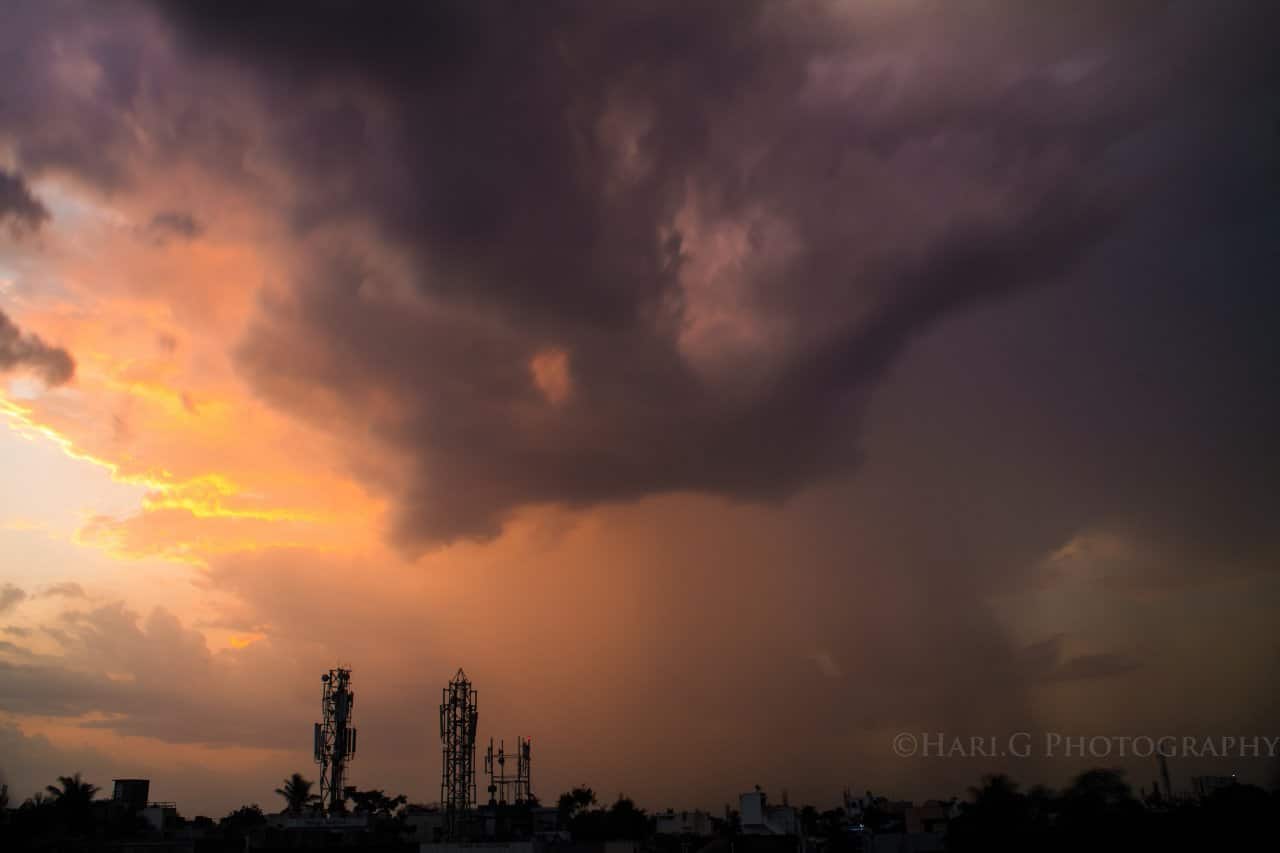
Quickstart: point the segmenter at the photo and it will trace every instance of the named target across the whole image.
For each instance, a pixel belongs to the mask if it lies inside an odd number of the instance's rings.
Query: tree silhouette
[[[36,810],[52,803],[52,799],[43,792],[37,791],[23,802],[21,808]]]
[[[61,776],[57,778],[60,786],[48,785],[46,790],[56,803],[65,808],[77,809],[82,807],[87,808],[92,801],[93,796],[99,791],[98,787],[83,780],[78,771],[72,776]]]
[[[561,823],[566,824],[579,814],[588,810],[597,802],[595,793],[591,788],[584,786],[578,786],[567,792],[560,795],[557,806]]]
[[[91,823],[91,805],[94,795],[99,791],[98,787],[83,780],[78,772],[71,776],[58,776],[59,785],[50,785],[45,787],[50,799],[64,826],[74,831],[86,831]]]
[[[1035,834],[1028,797],[1019,792],[1017,784],[1006,774],[983,776],[981,786],[969,788],[970,802],[965,804],[961,817],[954,822],[948,833],[949,848],[956,851],[1012,851],[1038,848],[1030,846]],[[1044,797],[1044,791],[1037,791],[1037,797]]]
[[[1276,816],[1280,816],[1280,796],[1253,785],[1237,783],[1214,791],[1201,801],[1200,808],[1202,815],[1201,824],[1214,827],[1216,836],[1210,840],[1207,836],[1201,850],[1216,846],[1220,849],[1247,849],[1255,839],[1263,838],[1274,829]]]
[[[1098,815],[1110,813],[1133,812],[1139,805],[1128,784],[1124,781],[1122,771],[1107,769],[1093,769],[1080,774],[1073,783],[1063,794],[1064,810],[1074,808],[1083,809]]]
[[[631,799],[621,794],[609,809],[591,808],[597,804],[596,795],[590,787],[580,786],[559,796],[558,809],[561,825],[569,830],[575,840],[600,841],[623,839],[632,840],[643,840],[651,834],[650,820],[644,810],[638,808]]]
[[[613,839],[642,840],[649,835],[649,820],[644,810],[637,808],[631,799],[620,794],[617,800],[608,811],[605,823],[606,838]]]
[[[1061,836],[1067,844],[1083,844],[1091,839],[1102,838],[1115,849],[1129,849],[1131,844],[1138,842],[1139,823],[1143,810],[1119,770],[1093,769],[1080,774],[1069,788],[1063,792],[1058,824]]]
[[[257,804],[243,806],[227,815],[220,820],[218,826],[223,837],[228,840],[239,841],[243,845],[244,839],[254,830],[265,825],[267,821],[261,809]]]
[[[313,782],[304,778],[301,774],[295,772],[288,779],[284,780],[282,787],[274,789],[276,793],[286,800],[286,809],[290,814],[299,815],[307,808],[317,805],[319,801],[318,795],[312,794]]]
[[[352,790],[349,796],[353,803],[353,810],[357,813],[369,814],[379,817],[392,817],[398,808],[407,802],[407,796],[387,797],[382,789],[373,789],[368,791]]]

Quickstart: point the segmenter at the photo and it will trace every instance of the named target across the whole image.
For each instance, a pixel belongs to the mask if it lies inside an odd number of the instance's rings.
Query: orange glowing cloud
[[[126,515],[91,515],[76,534],[75,541],[126,558],[149,556],[201,565],[211,554],[302,544],[318,548],[356,545],[376,538],[380,505],[342,468],[330,438],[261,404],[246,388],[234,365],[234,347],[270,278],[286,264],[270,210],[243,205],[210,180],[192,172],[183,179],[189,191],[206,205],[223,198],[215,219],[158,239],[151,224],[154,209],[173,207],[163,188],[152,187],[106,201],[68,181],[37,184],[54,212],[38,246],[22,245],[17,260],[59,287],[43,290],[24,289],[9,301],[8,309],[74,354],[79,364],[74,383],[66,389],[16,399],[0,393],[0,413],[11,429],[30,440],[51,442],[69,457],[107,471],[113,481],[143,488],[136,511]]]
[[[572,379],[570,374],[568,353],[561,349],[548,349],[539,352],[531,359],[530,368],[533,379],[537,387],[550,402],[557,405],[566,402],[572,391]]]

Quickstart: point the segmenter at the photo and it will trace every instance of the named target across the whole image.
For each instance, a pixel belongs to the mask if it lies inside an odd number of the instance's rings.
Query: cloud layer
[[[459,664],[480,682],[485,734],[536,736],[540,795],[583,782],[634,793],[648,807],[714,807],[757,782],[829,806],[844,785],[915,797],[961,793],[986,766],[897,761],[888,743],[902,729],[978,735],[1051,726],[1074,733],[1266,731],[1276,718],[1280,405],[1275,336],[1279,231],[1275,13],[1256,4],[935,2],[405,4],[382,8],[321,0],[300,8],[258,3],[13,3],[0,36],[0,164],[51,215],[5,244],[0,283],[11,349],[55,339],[80,361],[74,389],[4,403],[0,462],[20,475],[0,484],[0,556],[4,705],[22,728],[0,727],[0,739],[44,769],[45,744],[95,743],[121,768],[143,754],[160,775],[223,765],[218,803],[306,766],[319,672],[341,661],[356,667],[363,733],[358,781],[431,799],[439,749],[422,712]],[[1062,782],[1071,767],[1020,765],[1020,780]],[[789,750],[743,749],[785,731]]]
[[[18,235],[26,231],[35,231],[49,216],[49,212],[43,204],[30,190],[21,176],[0,169],[0,225],[8,225],[14,235]]]
[[[342,3],[317,5],[302,19],[284,12],[180,10],[178,20],[197,48],[258,63],[260,97],[292,105],[291,116],[270,131],[301,176],[295,219],[308,234],[366,222],[373,235],[337,245],[320,237],[291,291],[265,311],[242,349],[242,366],[262,394],[307,416],[320,416],[307,389],[324,389],[354,432],[399,454],[378,485],[398,502],[397,540],[411,547],[495,534],[515,508],[537,502],[583,505],[681,489],[766,501],[847,470],[858,460],[857,425],[868,394],[910,340],[957,310],[1068,276],[1078,262],[1147,204],[1148,188],[1167,171],[1128,172],[1116,154],[1151,128],[1191,113],[1223,87],[1244,85],[1255,55],[1236,49],[1237,71],[1223,71],[1217,45],[1201,43],[1183,13],[1159,7],[1073,16],[996,3],[984,14],[911,3],[893,7],[810,4],[799,15],[778,4],[542,8],[501,12],[451,4],[353,18]],[[548,396],[535,367],[551,351],[560,355],[560,392]],[[1141,70],[1159,52],[1186,54],[1186,66]],[[1131,49],[1136,27],[1150,29],[1149,46]],[[341,165],[342,180],[313,180]]]
[[[31,370],[41,377],[48,385],[54,386],[66,383],[73,377],[75,370],[75,361],[65,349],[47,343],[35,334],[25,333],[0,310],[0,371],[4,371],[22,368]]]
[[[17,159],[29,173],[68,171],[103,188],[138,186],[150,168],[200,169],[276,213],[292,226],[288,280],[269,289],[238,351],[239,368],[263,399],[340,436],[362,481],[394,502],[393,538],[411,552],[465,538],[490,539],[520,507],[546,503],[580,506],[688,490],[772,502],[857,466],[866,400],[911,341],[954,314],[1051,282],[1077,284],[1077,267],[1161,209],[1164,187],[1185,184],[1202,165],[1195,137],[1231,104],[1260,103],[1272,53],[1247,6],[1228,4],[1207,29],[1201,13],[1180,4],[1140,3],[1085,13],[996,2],[975,11],[928,4],[646,4],[619,9],[567,3],[531,10],[436,4],[364,15],[336,2],[266,10],[254,4],[139,6],[128,28],[23,7],[20,58],[38,71],[7,115]],[[82,43],[98,70],[83,81],[48,60],[57,36]],[[206,227],[193,213],[169,209],[151,217],[155,234],[192,238]],[[157,128],[140,145],[133,124]]]

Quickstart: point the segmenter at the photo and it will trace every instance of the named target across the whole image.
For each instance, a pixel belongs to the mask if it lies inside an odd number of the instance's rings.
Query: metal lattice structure
[[[344,786],[347,764],[355,755],[357,731],[351,725],[355,694],[351,690],[351,670],[337,667],[322,676],[322,722],[316,723],[314,729],[315,760],[320,766],[320,794],[322,806],[328,814],[343,812],[346,798]]]
[[[441,805],[445,814],[445,830],[448,837],[457,837],[460,825],[475,804],[476,792],[474,765],[477,719],[477,692],[460,668],[444,690],[440,712],[440,731],[442,743],[442,764]]]
[[[516,766],[514,775],[508,775],[504,742],[500,740],[496,754],[491,738],[485,757],[484,770],[491,780],[488,789],[491,804],[521,804],[532,800],[530,778],[531,756],[531,743],[529,739],[517,737]]]

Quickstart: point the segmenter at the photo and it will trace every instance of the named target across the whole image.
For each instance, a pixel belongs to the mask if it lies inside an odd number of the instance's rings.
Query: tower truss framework
[[[347,668],[335,668],[322,676],[322,720],[314,725],[314,744],[315,760],[320,766],[320,795],[322,806],[328,814],[344,812],[347,765],[356,753],[357,730],[351,725],[354,705],[354,694],[351,688],[351,670]]]
[[[476,790],[474,766],[476,735],[478,717],[477,702],[478,692],[474,690],[463,670],[459,669],[453,678],[443,690],[440,708],[440,730],[442,749],[441,805],[444,811],[446,834],[451,838],[457,837],[460,825],[476,803]]]

